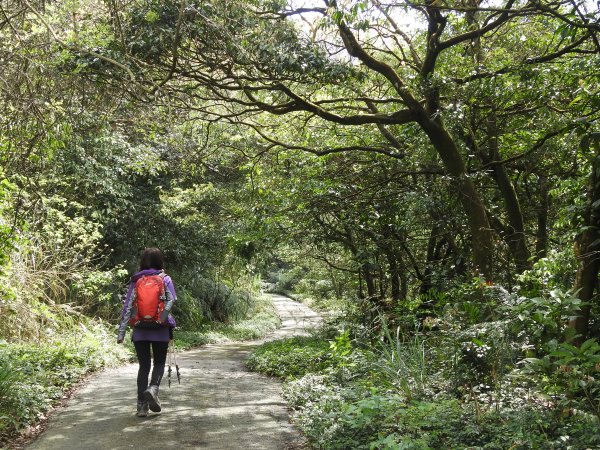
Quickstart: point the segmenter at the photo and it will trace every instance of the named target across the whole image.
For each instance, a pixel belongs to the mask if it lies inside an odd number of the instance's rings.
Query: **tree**
[[[578,267],[573,289],[576,295],[584,302],[579,316],[575,317],[570,321],[570,325],[578,335],[578,342],[583,342],[588,335],[591,309],[594,295],[598,288],[598,273],[600,269],[600,258],[597,253],[600,241],[600,133],[593,133],[585,136],[581,142],[581,149],[590,161],[591,175],[590,173],[587,189],[587,203],[583,212],[583,220],[582,227],[577,237],[575,245],[575,255],[578,260]]]
[[[581,4],[576,5],[573,19],[567,3],[523,2],[510,0],[501,5],[457,2],[445,5],[427,1],[422,4],[373,1],[342,3],[327,0],[323,7],[291,8],[284,2],[144,3],[127,9],[127,20],[120,25],[122,59],[133,63],[154,93],[167,93],[181,107],[197,111],[198,117],[246,124],[275,147],[301,148],[319,155],[343,151],[369,151],[400,159],[412,150],[402,140],[407,130],[415,130],[434,148],[465,212],[472,239],[471,249],[475,267],[491,279],[493,239],[489,210],[471,171],[489,170],[504,200],[509,225],[496,221],[496,227],[505,238],[520,270],[528,266],[529,251],[519,199],[500,153],[498,115],[515,106],[490,103],[495,99],[485,92],[468,105],[485,107],[479,115],[487,124],[474,130],[452,117],[458,112],[450,100],[455,89],[469,87],[476,93],[481,82],[507,79],[557,60],[593,54],[597,49],[597,26]],[[299,127],[312,131],[324,126],[335,128],[359,127],[361,133],[376,134],[365,143],[322,148],[313,140],[293,143],[275,140],[263,114],[284,115]],[[547,32],[535,41],[529,40],[516,61],[505,51],[522,37],[551,24],[559,24],[566,32],[566,39]],[[409,14],[423,26],[411,27],[399,23],[402,14]],[[482,167],[469,168],[468,150],[480,156]],[[538,136],[533,148],[562,132],[553,130]],[[310,29],[304,33],[295,17],[309,21]],[[502,52],[491,45],[501,42],[494,36],[504,36]],[[531,109],[516,110],[514,117],[526,117]],[[460,56],[471,53],[475,58]]]

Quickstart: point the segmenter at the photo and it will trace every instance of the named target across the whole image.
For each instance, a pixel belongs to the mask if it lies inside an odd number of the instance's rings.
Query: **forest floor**
[[[181,385],[174,376],[169,389],[166,372],[161,386],[160,397],[162,404],[162,413],[152,413],[146,418],[135,417],[135,392],[137,365],[133,364],[101,372],[82,387],[64,407],[59,409],[49,421],[46,431],[25,448],[32,450],[59,449],[68,450],[145,448],[150,449],[178,448],[183,449],[278,449],[303,448],[303,439],[289,422],[288,410],[281,394],[281,383],[275,379],[249,372],[244,365],[244,360],[257,346],[266,341],[304,334],[322,321],[319,315],[304,305],[278,295],[273,295],[274,302],[282,321],[282,327],[265,339],[253,341],[210,345],[177,354],[181,375]]]

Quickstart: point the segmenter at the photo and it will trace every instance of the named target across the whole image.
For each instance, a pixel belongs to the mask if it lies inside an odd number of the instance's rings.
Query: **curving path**
[[[101,372],[86,385],[50,420],[47,430],[26,448],[32,450],[143,449],[277,449],[302,448],[302,439],[289,423],[286,405],[281,396],[281,385],[277,380],[248,372],[242,363],[255,347],[268,340],[307,333],[307,329],[319,325],[321,318],[306,306],[281,296],[272,295],[282,321],[282,327],[264,340],[210,345],[177,354],[182,375],[181,384],[167,388],[166,374],[161,389],[162,412],[142,419],[135,416],[135,384],[137,365],[130,365]]]

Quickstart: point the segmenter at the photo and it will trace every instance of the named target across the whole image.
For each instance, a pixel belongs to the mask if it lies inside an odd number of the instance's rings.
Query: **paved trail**
[[[272,296],[282,320],[282,327],[265,340],[240,343],[216,344],[178,354],[178,361],[182,375],[181,384],[168,388],[165,377],[160,395],[164,411],[145,418],[135,417],[135,391],[137,364],[103,371],[84,387],[51,419],[47,430],[26,448],[30,450],[145,449],[242,449],[281,450],[301,445],[300,436],[289,423],[285,403],[281,396],[281,385],[276,380],[248,372],[243,365],[244,360],[254,348],[264,341],[306,333],[306,329],[317,325],[321,320],[317,314],[305,306],[281,296]]]

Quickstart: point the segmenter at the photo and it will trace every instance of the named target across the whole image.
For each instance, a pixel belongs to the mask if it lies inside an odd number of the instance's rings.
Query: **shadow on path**
[[[142,419],[135,416],[135,390],[137,365],[129,365],[101,372],[86,385],[51,419],[45,432],[26,448],[30,450],[61,449],[69,450],[102,449],[159,449],[168,448],[191,449],[284,449],[301,445],[301,438],[289,423],[286,405],[281,396],[281,385],[278,381],[247,371],[242,362],[255,347],[266,341],[296,335],[306,334],[308,329],[316,326],[322,321],[316,313],[303,305],[281,296],[274,295],[273,299],[282,320],[282,327],[267,338],[259,341],[210,345],[178,354],[178,361],[182,375],[181,384],[168,388],[166,378],[161,387],[162,412]]]

